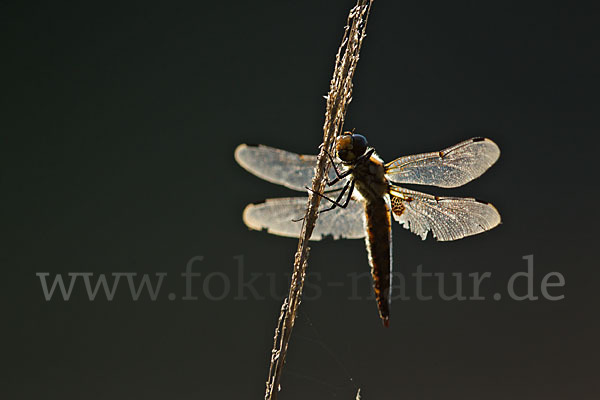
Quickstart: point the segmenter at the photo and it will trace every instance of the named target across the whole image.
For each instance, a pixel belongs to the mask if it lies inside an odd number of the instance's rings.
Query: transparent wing
[[[409,190],[393,185],[390,190],[393,217],[406,228],[418,235],[424,240],[430,230],[437,240],[444,241],[454,240],[486,231],[491,229],[498,225],[501,221],[500,215],[493,205],[472,198],[438,197],[427,194]]]
[[[267,199],[264,203],[247,205],[243,213],[243,220],[250,229],[261,230],[265,229],[272,234],[289,237],[299,237],[303,221],[295,222],[291,220],[302,218],[305,214],[307,203],[307,197],[296,197],[292,198],[283,198]],[[352,199],[346,208],[338,208],[319,214],[311,239],[317,241],[331,235],[335,239],[357,239],[365,237],[364,216],[364,209],[362,203]],[[329,205],[321,205],[322,210]]]
[[[473,138],[438,152],[427,153],[401,157],[385,165],[387,177],[392,181],[398,183],[429,185],[448,188],[461,186],[483,174],[486,170],[496,162],[500,154],[498,146],[491,140],[484,138]]]
[[[241,144],[236,149],[234,155],[237,162],[245,169],[251,173],[269,182],[285,186],[293,190],[306,191],[305,187],[311,187],[314,174],[314,169],[316,165],[317,156],[309,155],[301,155],[270,147],[262,145],[256,146]],[[341,181],[326,189],[328,190],[341,188],[345,182]],[[331,167],[329,173],[330,180],[335,179],[335,173]]]

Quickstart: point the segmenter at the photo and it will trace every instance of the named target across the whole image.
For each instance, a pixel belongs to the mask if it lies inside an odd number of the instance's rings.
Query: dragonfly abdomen
[[[392,260],[391,247],[391,218],[389,202],[385,196],[377,199],[370,199],[364,202],[366,225],[366,234],[365,239],[373,281],[374,288],[380,316],[385,326],[389,325],[389,314]]]

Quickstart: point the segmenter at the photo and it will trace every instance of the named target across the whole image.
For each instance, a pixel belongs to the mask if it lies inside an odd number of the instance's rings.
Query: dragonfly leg
[[[370,159],[370,158],[373,154],[375,150],[375,149],[372,148],[367,152],[361,156],[357,158],[354,162],[355,164],[365,159]]]
[[[348,205],[351,198],[352,193],[354,189],[354,180],[353,180],[347,184],[346,185],[336,200],[336,203],[333,203],[329,208],[319,211],[319,213],[330,211],[334,209],[339,206],[341,208],[346,208]],[[344,204],[338,204],[341,199],[345,189],[349,186],[347,185],[350,185],[350,189]],[[330,199],[327,200],[331,201]]]
[[[336,199],[334,200],[321,193],[314,191],[306,186],[306,189],[319,196],[331,202],[333,204],[329,208],[322,210],[318,211],[319,214],[325,212],[335,209],[337,207],[346,208],[348,205],[351,198],[352,193],[354,189],[354,180],[350,180],[352,181],[347,182],[340,193]],[[343,205],[340,202],[345,193],[348,188],[350,188],[349,193]],[[304,217],[300,218],[291,220],[294,222],[298,222],[304,219]]]
[[[344,178],[350,174],[351,174],[352,170],[350,169],[346,171],[340,172],[338,171],[337,166],[334,161],[333,157],[329,151],[325,149],[325,152],[329,158],[331,164],[336,174],[336,178],[330,181],[327,176],[327,186],[331,186],[338,182],[339,180]]]
[[[354,189],[354,180],[350,180],[344,187],[336,199],[334,200],[323,194],[318,192],[316,192],[311,189],[307,187],[308,190],[317,195],[327,200],[332,203],[332,206],[324,210],[318,211],[320,213],[332,210],[336,207],[346,208],[351,198],[352,193]],[[340,203],[341,200],[345,193],[348,188],[350,189],[348,193],[347,197],[344,203]]]

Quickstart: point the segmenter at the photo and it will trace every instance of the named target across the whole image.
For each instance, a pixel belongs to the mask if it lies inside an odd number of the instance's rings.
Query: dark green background
[[[246,273],[275,273],[283,291],[297,241],[246,230],[240,216],[246,203],[292,194],[288,191],[257,179],[235,164],[232,153],[239,143],[262,143],[302,153],[315,153],[322,136],[324,101],[350,1],[189,2],[3,2],[1,6],[1,234],[3,362],[3,398],[93,399],[124,398],[166,399],[262,398],[279,301],[275,300],[168,301],[168,292],[184,293],[180,275],[191,256],[202,255],[206,260],[193,268],[204,275],[217,271],[236,277],[235,255],[244,255]],[[453,243],[424,242],[397,225],[394,231],[394,268],[408,275],[420,264],[429,272],[493,272],[483,294],[502,292],[510,275],[525,269],[524,255],[535,254],[536,288],[544,274],[555,270],[565,275],[564,301],[410,301],[393,303],[391,329],[382,329],[373,301],[348,301],[349,289],[323,286],[320,299],[303,302],[284,373],[282,399],[351,398],[361,386],[364,399],[553,399],[598,397],[598,284],[597,237],[597,147],[599,99],[599,11],[583,3],[439,1],[435,2],[376,1],[371,15],[345,128],[363,132],[385,161],[406,154],[437,150],[472,136],[488,136],[499,144],[503,155],[486,175],[463,188],[432,193],[474,196],[493,202],[502,214],[504,224],[488,233]],[[71,301],[45,301],[36,272],[170,273],[158,301],[132,300],[123,284],[112,302],[88,300],[82,286],[76,286]],[[345,281],[347,273],[368,271],[363,241],[327,241],[313,245],[308,271],[321,273],[323,281]],[[200,296],[202,278],[197,280],[194,293]],[[435,292],[435,281],[424,289]]]

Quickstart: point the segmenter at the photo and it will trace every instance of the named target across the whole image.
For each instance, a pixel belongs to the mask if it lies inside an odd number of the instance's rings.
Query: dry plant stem
[[[351,9],[341,45],[336,56],[335,67],[326,103],[325,122],[323,128],[324,136],[312,183],[312,190],[316,192],[323,192],[329,167],[329,162],[324,150],[331,150],[336,138],[342,130],[347,107],[352,99],[352,79],[358,62],[360,49],[365,36],[367,21],[373,0],[358,0],[356,5]],[[297,250],[295,255],[293,272],[288,297],[284,300],[275,333],[265,397],[266,400],[273,400],[277,398],[280,380],[291,335],[301,298],[309,253],[308,241],[313,231],[318,216],[317,212],[321,197],[309,193],[308,203]]]

